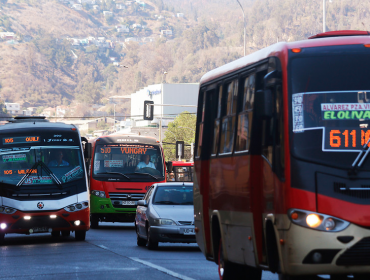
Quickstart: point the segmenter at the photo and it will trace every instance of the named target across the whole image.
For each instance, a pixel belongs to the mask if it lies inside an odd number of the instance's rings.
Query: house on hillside
[[[119,10],[124,10],[126,8],[125,5],[121,4],[116,4],[116,9]]]
[[[172,36],[173,35],[172,30],[161,30],[161,35],[166,36]]]
[[[40,116],[50,117],[55,115],[56,111],[56,109],[51,107],[49,107],[45,109],[41,112]]]
[[[78,3],[82,4],[86,3],[87,4],[94,5],[96,1],[94,0],[77,0]]]
[[[126,1],[125,4],[127,6],[131,6],[134,1]]]
[[[138,38],[134,37],[129,37],[131,38],[127,38],[126,37],[125,42],[137,42],[138,40]]]
[[[103,15],[106,17],[107,16],[113,16],[113,12],[109,11],[103,11]]]
[[[145,7],[146,3],[139,0],[135,0],[137,4],[141,5],[139,6]]]
[[[134,24],[132,25],[133,29],[141,29],[142,28],[141,24]]]
[[[178,13],[175,15],[179,18],[183,18],[184,17],[184,13]]]
[[[149,42],[153,42],[154,40],[154,38],[152,37],[143,37],[142,40],[142,42],[146,42],[145,43]]]
[[[93,5],[93,10],[100,10],[100,9],[99,5]]]
[[[7,111],[9,113],[13,115],[23,114],[23,113],[20,108],[20,104],[18,103],[13,103],[5,102],[4,104]]]
[[[69,110],[68,106],[62,105],[61,106],[57,106],[56,109],[56,116],[59,117],[63,117],[65,116],[67,111]]]
[[[122,33],[129,33],[130,31],[129,27],[124,25],[117,25],[116,28],[117,32]]]
[[[4,40],[12,40],[16,39],[16,36],[14,32],[0,32],[0,38]]]
[[[81,4],[73,4],[72,7],[73,9],[78,10],[82,10],[82,8],[83,8]]]

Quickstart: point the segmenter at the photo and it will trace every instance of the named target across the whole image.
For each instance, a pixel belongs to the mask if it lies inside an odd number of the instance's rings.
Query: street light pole
[[[114,130],[116,130],[116,126],[115,113],[115,108],[116,104],[114,102]]]
[[[237,0],[237,1],[240,6],[242,10],[243,17],[244,33],[244,57],[246,54],[246,30],[245,15],[244,10],[240,2],[238,1],[240,0]]]
[[[326,31],[326,0],[323,0],[323,33],[327,32]]]

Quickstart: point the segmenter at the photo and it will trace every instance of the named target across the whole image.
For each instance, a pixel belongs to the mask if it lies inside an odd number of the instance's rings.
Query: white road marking
[[[103,245],[96,245],[99,247],[104,249],[109,250],[109,248]]]
[[[147,261],[142,260],[138,258],[133,257],[129,257],[129,259],[130,259],[137,262],[141,263],[147,266],[151,267],[167,274],[179,279],[186,280],[194,280],[194,279],[180,274],[167,269],[163,267],[159,266]]]

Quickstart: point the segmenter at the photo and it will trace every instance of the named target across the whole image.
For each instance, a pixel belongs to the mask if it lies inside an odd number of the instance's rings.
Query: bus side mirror
[[[90,159],[92,155],[92,144],[90,143],[85,143],[84,146],[84,155],[85,159]]]
[[[167,171],[168,173],[172,173],[173,171],[173,165],[172,161],[167,161],[169,162],[166,162]]]
[[[264,90],[258,90],[257,93],[257,100],[259,113],[260,117],[265,118],[272,118],[273,112],[273,98],[271,89],[266,89]]]

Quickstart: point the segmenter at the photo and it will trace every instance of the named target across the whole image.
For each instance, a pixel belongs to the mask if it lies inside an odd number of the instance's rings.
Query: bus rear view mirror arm
[[[257,91],[257,96],[261,97],[258,99],[259,103],[260,115],[261,118],[272,118],[273,112],[273,100],[272,91],[269,89],[264,89],[266,90],[261,90]]]

